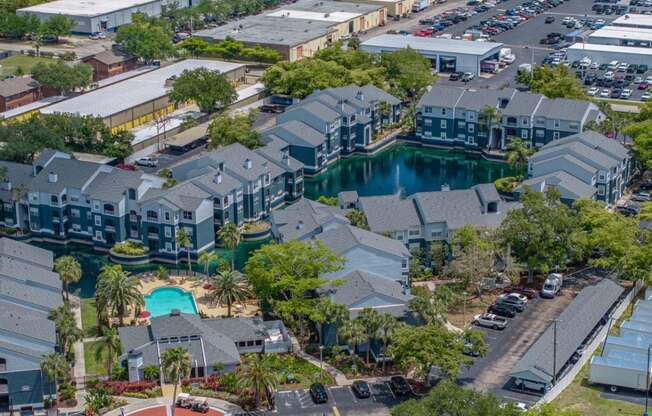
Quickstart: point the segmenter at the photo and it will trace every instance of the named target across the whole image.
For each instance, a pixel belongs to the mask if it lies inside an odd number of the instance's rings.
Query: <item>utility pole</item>
[[[562,321],[558,319],[554,319],[552,320],[553,324],[553,372],[552,377],[553,375],[552,383],[553,381],[553,386],[556,385],[557,379],[557,367],[556,363],[557,353],[557,323]]]

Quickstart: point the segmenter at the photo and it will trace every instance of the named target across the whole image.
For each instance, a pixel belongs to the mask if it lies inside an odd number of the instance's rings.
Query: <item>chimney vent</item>
[[[251,160],[247,158],[244,163],[245,170],[246,169],[251,169],[252,167],[252,162]]]
[[[219,184],[222,182],[222,174],[223,173],[219,172],[214,175],[214,183]]]
[[[51,171],[48,175],[48,182],[51,183],[56,183],[58,180],[58,174],[54,172]]]

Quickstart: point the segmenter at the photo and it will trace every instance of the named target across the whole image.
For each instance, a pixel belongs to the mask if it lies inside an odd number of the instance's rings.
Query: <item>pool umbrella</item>
[[[148,318],[151,314],[151,313],[145,310],[144,310],[140,312],[139,317],[139,318],[143,319]]]

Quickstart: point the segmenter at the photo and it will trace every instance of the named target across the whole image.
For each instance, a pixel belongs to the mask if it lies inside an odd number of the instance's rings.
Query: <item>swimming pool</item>
[[[154,290],[149,294],[144,297],[145,309],[150,313],[152,317],[167,315],[174,309],[176,309],[183,313],[194,314],[198,313],[194,299],[191,293],[176,287],[162,287]]]

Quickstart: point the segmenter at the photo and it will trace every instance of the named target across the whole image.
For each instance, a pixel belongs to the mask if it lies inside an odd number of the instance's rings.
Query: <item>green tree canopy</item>
[[[175,80],[173,89],[170,95],[171,100],[177,103],[184,102],[191,100],[195,102],[203,113],[211,113],[219,109],[227,107],[237,99],[237,94],[233,85],[219,70],[212,71],[206,68],[202,67],[191,70],[184,70],[182,74]]]
[[[394,52],[382,54],[381,64],[385,69],[386,79],[392,92],[397,96],[412,99],[419,96],[424,91],[427,86],[431,85],[434,79],[432,73],[432,67],[430,61],[413,49],[409,48],[405,48]]]
[[[39,62],[32,68],[31,72],[33,78],[43,85],[58,90],[60,94],[65,94],[80,88],[88,87],[92,81],[92,68],[90,65],[83,63],[73,65],[69,65],[61,60],[56,60],[48,63],[43,62]]]
[[[38,17],[32,14],[17,15],[13,12],[7,11],[0,11],[0,33],[5,37],[16,39],[20,39],[26,35],[36,33],[39,29],[41,23]]]
[[[163,23],[154,19],[150,19],[141,14],[133,14],[132,23],[128,25],[121,26],[118,30],[115,40],[116,43],[121,45],[125,51],[138,57],[146,62],[150,62],[156,59],[164,59],[174,55],[175,49],[171,39],[172,35]]]
[[[70,34],[71,31],[75,24],[73,19],[63,15],[53,15],[41,24],[38,30],[40,35],[45,36],[50,36],[55,38],[58,43],[59,37],[64,36]]]
[[[540,93],[549,98],[587,99],[586,93],[582,84],[576,76],[565,65],[560,65],[553,67],[546,65],[538,65],[533,68],[531,75],[525,71],[521,71],[522,75],[517,80],[529,87],[532,92]]]
[[[240,113],[234,114],[220,114],[212,120],[208,128],[208,148],[213,149],[222,146],[226,146],[235,143],[239,143],[250,149],[254,149],[261,146],[261,140],[260,133],[253,128],[253,122],[256,117],[256,111],[251,111],[245,114]]]

